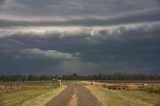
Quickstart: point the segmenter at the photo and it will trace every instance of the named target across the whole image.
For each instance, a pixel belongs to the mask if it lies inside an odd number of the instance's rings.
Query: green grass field
[[[62,86],[61,87],[55,84],[52,84],[48,82],[44,81],[38,81],[32,82],[34,81],[30,82],[25,82],[21,83],[20,89],[19,87],[17,90],[16,86],[17,87],[16,83],[13,83],[12,90],[10,86],[12,84],[10,83],[1,83],[0,82],[1,86],[7,85],[7,88],[5,89],[1,89],[0,92],[0,106],[42,106],[46,103],[52,98],[62,91],[65,87],[73,82],[74,81],[64,81]],[[93,85],[92,86],[90,82],[80,82],[84,85],[101,101],[104,106],[160,106],[160,96],[159,92],[151,92],[146,89],[141,89],[141,84],[135,84],[135,86],[131,88],[133,89],[123,90],[117,90],[107,89],[104,85],[104,84],[107,86],[115,85],[114,83],[97,83]],[[118,83],[115,84],[117,85],[125,85],[126,84],[125,83]],[[126,85],[129,85],[131,84],[127,84],[127,82]]]
[[[63,86],[60,87],[56,85],[51,85],[46,82],[25,82],[25,84],[23,84],[22,88],[18,89],[14,86],[14,84],[12,89],[8,88],[6,89],[0,90],[0,106],[23,106],[36,105],[38,105],[36,106],[41,105],[45,103],[52,97],[62,90],[65,87]]]
[[[87,85],[87,89],[88,87],[92,92],[94,94],[102,100],[100,101],[104,103],[104,105],[109,106],[160,106],[160,95],[155,93],[151,93],[146,91],[136,90],[112,90],[105,88],[104,88],[101,86]]]

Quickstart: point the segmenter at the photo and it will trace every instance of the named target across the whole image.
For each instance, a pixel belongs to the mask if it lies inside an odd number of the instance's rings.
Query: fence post
[[[11,90],[12,88],[12,82],[11,84]]]

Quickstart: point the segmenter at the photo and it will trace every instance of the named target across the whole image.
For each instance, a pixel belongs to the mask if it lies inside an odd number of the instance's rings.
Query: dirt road
[[[97,98],[93,96],[89,90],[82,85],[80,84],[75,83],[68,86],[68,87],[57,96],[54,98],[49,102],[44,106],[102,106],[102,104],[96,99]]]

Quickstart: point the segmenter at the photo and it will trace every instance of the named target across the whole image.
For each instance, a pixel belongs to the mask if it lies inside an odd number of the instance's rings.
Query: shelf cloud
[[[0,0],[0,69],[0,73],[6,73],[8,72],[13,73],[36,74],[55,74],[62,73],[66,74],[71,73],[85,74],[108,73],[137,73],[160,74],[160,35],[160,4],[159,0],[93,0],[33,0]]]

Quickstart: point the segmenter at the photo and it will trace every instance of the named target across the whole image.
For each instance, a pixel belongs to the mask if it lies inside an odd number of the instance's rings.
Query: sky
[[[65,74],[70,74],[75,73],[85,75],[90,75],[100,73],[125,73],[160,74],[160,0],[0,0],[0,73],[11,74],[29,74],[48,75],[64,73]]]

